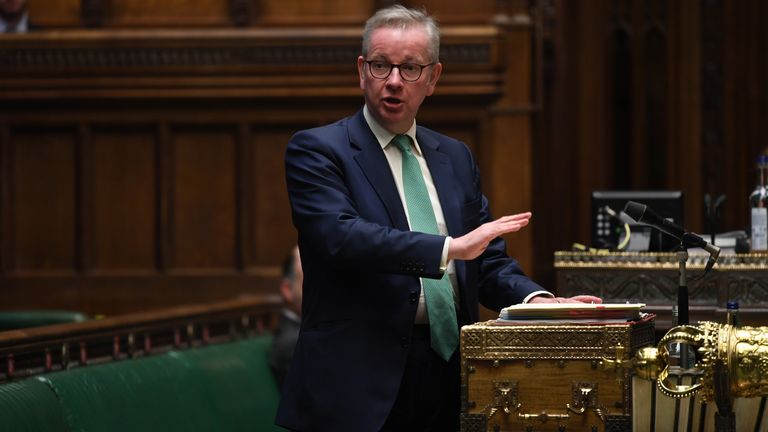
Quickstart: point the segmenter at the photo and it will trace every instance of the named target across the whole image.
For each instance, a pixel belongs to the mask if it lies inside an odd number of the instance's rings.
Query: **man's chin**
[[[379,114],[379,121],[384,128],[393,133],[402,133],[408,130],[412,123],[412,121],[408,122],[404,115],[402,112],[394,113],[387,111]]]

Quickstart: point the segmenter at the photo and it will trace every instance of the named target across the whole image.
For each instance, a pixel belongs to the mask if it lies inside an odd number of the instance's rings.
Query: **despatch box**
[[[461,333],[461,377],[462,393],[461,432],[543,431],[632,431],[631,370],[627,363],[639,348],[654,344],[654,315],[648,314],[642,320],[619,323],[514,324],[497,321],[490,321],[462,327]]]

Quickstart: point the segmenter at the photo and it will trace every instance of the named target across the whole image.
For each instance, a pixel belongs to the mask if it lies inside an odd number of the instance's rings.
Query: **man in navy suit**
[[[507,256],[501,235],[524,228],[532,215],[527,212],[491,220],[487,201],[481,191],[479,171],[466,144],[415,124],[415,116],[424,99],[433,93],[443,68],[439,60],[439,30],[434,20],[424,13],[397,5],[379,11],[366,22],[361,55],[356,62],[366,105],[357,114],[326,126],[299,132],[290,141],[286,155],[286,177],[294,224],[298,230],[304,281],[301,331],[278,410],[277,423],[294,431],[456,431],[459,426],[459,349],[453,349],[446,359],[431,349],[430,322],[440,319],[427,310],[423,288],[431,278],[450,280],[458,326],[478,321],[478,303],[495,310],[521,302],[602,301],[595,297],[556,298],[525,276],[515,260]],[[422,174],[439,233],[411,231],[413,219],[404,189],[404,160],[407,151],[392,142],[397,135],[407,135]]]

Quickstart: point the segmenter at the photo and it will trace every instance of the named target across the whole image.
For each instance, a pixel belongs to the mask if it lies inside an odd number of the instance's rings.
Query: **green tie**
[[[430,325],[431,347],[447,362],[458,345],[458,328],[453,295],[453,289],[445,273],[440,280],[435,279],[421,278]],[[411,230],[432,234],[439,234],[434,212],[419,163],[411,150],[411,138],[406,135],[396,135],[392,141],[402,151],[402,164],[403,186],[410,222]]]

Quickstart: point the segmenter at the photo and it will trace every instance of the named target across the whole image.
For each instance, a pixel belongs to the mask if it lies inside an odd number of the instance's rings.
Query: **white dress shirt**
[[[441,258],[440,270],[448,273],[448,277],[454,292],[454,303],[458,306],[458,286],[453,261],[448,262],[447,257],[451,238],[448,234],[446,223],[433,180],[416,138],[416,121],[406,133],[413,141],[414,146],[413,153],[419,163],[433,209],[438,229],[440,235],[446,236]],[[373,118],[366,105],[363,112],[366,121],[376,137],[384,152],[392,172],[401,201],[410,225],[410,220],[404,192],[402,170],[402,153],[396,145],[390,145],[391,140],[396,136],[384,128]],[[426,305],[424,297],[424,292],[422,288],[417,309],[415,323],[427,323]]]
[[[447,258],[451,237],[447,235],[447,227],[442,209],[433,180],[416,138],[416,121],[412,125],[406,133],[412,139],[415,148],[413,152],[420,166],[429,195],[438,228],[440,234],[446,236],[441,258],[440,268],[447,273],[454,292],[454,301],[458,310],[458,284],[455,272],[455,266],[452,260],[448,262]],[[391,133],[381,126],[370,113],[366,105],[363,110],[366,122],[376,137],[384,152],[392,172],[401,201],[410,225],[403,185],[402,166],[402,154],[396,145],[389,145],[396,134]],[[415,321],[417,323],[427,323],[426,304],[422,285]],[[549,291],[536,291],[526,296],[522,303],[527,303],[531,298],[541,295],[553,297]]]

